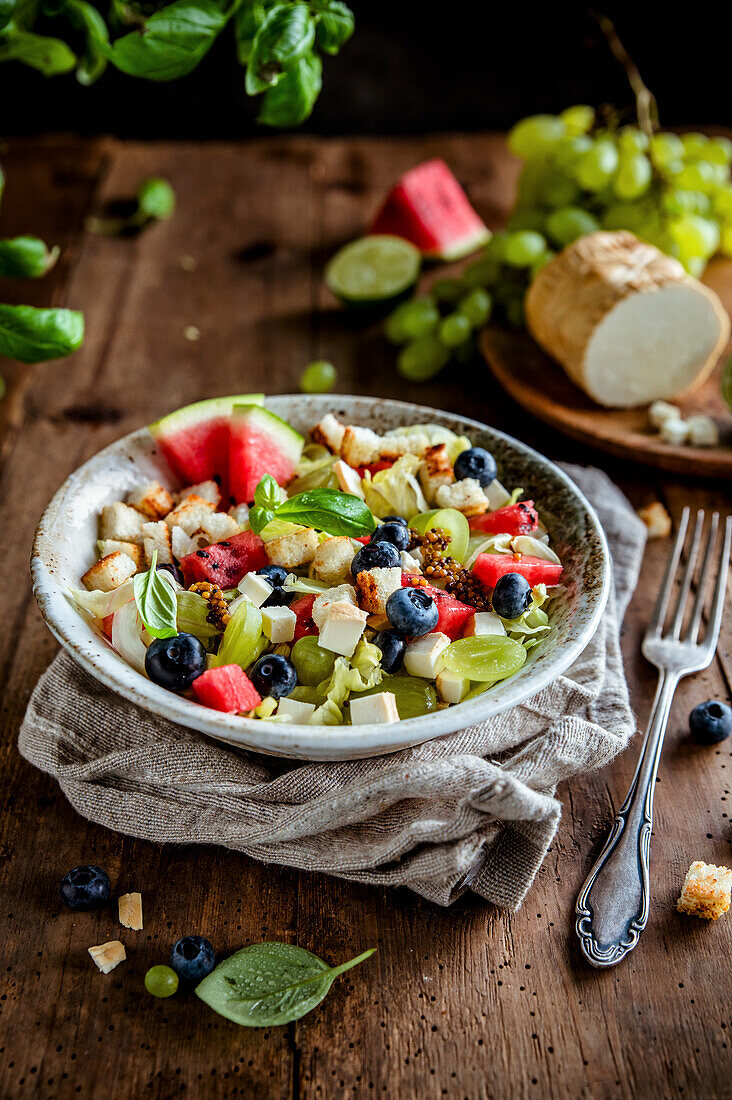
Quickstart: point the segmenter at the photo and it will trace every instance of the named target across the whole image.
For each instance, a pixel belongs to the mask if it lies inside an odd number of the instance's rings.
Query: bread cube
[[[316,578],[331,585],[337,585],[345,581],[350,575],[350,568],[355,552],[352,540],[344,536],[339,536],[326,539],[318,547],[314,555],[311,568]]]
[[[366,625],[367,613],[352,604],[345,601],[331,603],[327,616],[319,633],[318,644],[323,648],[347,657],[352,656],[363,633]]]
[[[370,570],[362,570],[356,578],[356,588],[358,593],[359,605],[371,615],[384,615],[387,599],[402,586],[402,567],[392,567],[388,568],[378,567]]]
[[[143,542],[146,561],[149,566],[152,562],[153,553],[157,550],[157,564],[173,564],[172,532],[163,519],[159,521],[146,523],[143,528]]]
[[[88,951],[98,968],[102,973],[107,974],[127,958],[124,946],[119,940],[113,940],[98,946],[90,947]]]
[[[120,552],[126,554],[135,561],[138,572],[145,566],[145,554],[143,548],[139,544],[110,539],[105,539],[98,542],[98,548],[100,559],[110,555],[116,552]]]
[[[732,870],[724,866],[718,866],[700,861],[693,861],[687,873],[677,905],[677,911],[707,919],[716,920],[729,910],[732,890]]]
[[[179,503],[192,496],[196,496],[209,502],[217,509],[221,502],[221,493],[219,485],[214,480],[208,480],[203,482],[188,486],[175,495],[175,502]]]
[[[442,667],[442,656],[444,651],[450,644],[450,637],[440,632],[433,632],[415,639],[407,645],[404,657],[404,668],[408,675],[431,679],[435,679]]]
[[[638,515],[646,526],[648,539],[667,538],[671,534],[672,526],[672,520],[661,501],[656,501],[638,510]]]
[[[102,510],[100,521],[100,539],[110,539],[141,544],[143,540],[142,529],[146,521],[145,516],[134,508],[124,503],[118,502],[113,504],[105,506]]]
[[[334,453],[339,453],[346,429],[332,413],[328,413],[312,430],[310,434],[313,441],[329,449]]]
[[[249,520],[249,506],[243,503],[231,507],[229,510],[229,515],[232,516],[242,529],[248,526]]]
[[[437,505],[442,508],[452,508],[462,511],[468,518],[485,513],[488,509],[488,499],[476,478],[466,478],[447,485],[442,485],[437,488],[435,498]]]
[[[395,694],[391,692],[379,692],[368,696],[351,695],[349,702],[349,707],[352,725],[373,724],[388,724],[400,721]]]
[[[369,464],[377,460],[380,452],[381,440],[377,434],[369,429],[360,427],[348,426],[345,430],[341,445],[339,449],[341,458],[352,467],[356,467]]]
[[[341,490],[346,493],[365,499],[365,495],[362,486],[362,480],[360,474],[340,458],[333,465],[333,470]]]
[[[427,448],[424,454],[424,460],[418,471],[419,479],[426,498],[430,504],[436,500],[437,491],[440,487],[451,485],[455,479],[446,444],[442,443]]]
[[[429,440],[426,433],[416,433],[401,435],[389,435],[382,437],[380,446],[379,459],[383,461],[394,461],[398,458],[408,454],[421,457],[429,450]]]
[[[213,503],[195,495],[186,498],[165,516],[165,522],[171,528],[178,526],[188,535],[192,536],[201,530],[206,522],[215,511]]]
[[[328,590],[319,595],[314,602],[311,614],[313,620],[318,628],[321,630],[332,604],[342,602],[350,603],[354,607],[358,606],[355,589],[351,584],[345,583]]]
[[[128,496],[128,504],[144,515],[148,519],[154,521],[161,519],[173,508],[173,499],[169,491],[162,486],[158,481],[152,480],[133,490]]]
[[[265,547],[270,563],[280,565],[289,570],[312,561],[318,548],[318,537],[316,531],[312,528],[303,528],[303,529],[267,542]]]
[[[141,895],[139,892],[132,892],[120,896],[118,900],[118,908],[119,922],[123,926],[136,931],[142,930],[143,926]]]
[[[231,538],[235,535],[240,533],[241,528],[234,518],[227,513],[214,511],[207,515],[198,530],[192,533],[192,537],[198,542],[199,547]]]
[[[137,571],[137,566],[134,560],[127,554],[117,551],[103,558],[92,566],[82,577],[82,582],[89,591],[97,590],[107,592],[114,590],[131,578]]]

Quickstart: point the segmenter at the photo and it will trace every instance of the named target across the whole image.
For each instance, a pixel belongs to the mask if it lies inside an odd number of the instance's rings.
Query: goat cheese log
[[[659,399],[669,399],[700,384],[710,374],[730,335],[730,319],[716,294],[684,271],[682,264],[628,232],[598,232],[579,238],[537,273],[526,297],[526,318],[530,332],[543,349],[563,366],[570,379],[596,402],[607,407],[634,407]]]

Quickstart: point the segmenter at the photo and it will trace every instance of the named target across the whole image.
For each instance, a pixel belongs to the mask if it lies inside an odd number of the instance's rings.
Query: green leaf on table
[[[327,995],[335,978],[373,955],[375,949],[368,950],[348,962],[331,967],[311,952],[293,945],[273,941],[246,946],[218,965],[195,989],[196,995],[220,1015],[244,1026],[257,1027],[282,1025],[297,1020],[317,1006]]]
[[[246,90],[248,95],[256,95],[277,84],[285,71],[291,68],[310,51],[315,39],[315,24],[308,5],[304,3],[286,4],[280,3],[271,8],[267,13],[253,40],[246,75]]]
[[[168,638],[177,636],[177,605],[176,594],[171,584],[156,570],[157,558],[157,551],[153,551],[150,568],[146,572],[137,574],[133,579],[133,590],[138,613],[148,633],[155,638]]]
[[[137,192],[138,208],[137,216],[141,220],[168,220],[174,214],[176,201],[175,192],[168,181],[159,177],[151,177],[143,182]]]
[[[85,51],[80,58],[76,70],[76,77],[80,84],[88,86],[96,82],[104,72],[108,64],[107,53],[109,42],[109,35],[106,23],[97,9],[87,0],[65,0],[64,11],[74,27],[85,35],[86,43]]]
[[[171,4],[152,15],[140,30],[131,32],[116,40],[106,51],[109,59],[116,67],[127,74],[161,82],[177,79],[190,73],[207,53],[229,17],[213,0],[175,0]]]
[[[355,26],[355,21],[353,13],[347,5],[339,0],[324,0],[316,5],[316,38],[318,46],[326,53],[333,55],[337,54],[353,33]]]
[[[292,497],[277,507],[275,514],[277,519],[312,527],[332,535],[341,535],[351,537],[362,537],[370,534],[375,530],[376,522],[370,509],[361,498],[332,489],[322,488],[303,492]]]
[[[0,276],[11,278],[35,278],[42,277],[54,266],[60,251],[57,246],[50,250],[42,240],[32,237],[19,237],[10,239],[0,240]]]
[[[81,312],[60,308],[39,308],[23,305],[9,305],[0,303],[0,354],[26,363],[34,363],[64,357],[77,350],[82,345],[84,334],[84,318]]]
[[[721,390],[722,396],[732,412],[732,355],[726,359],[722,369],[721,380]]]
[[[281,128],[298,126],[310,116],[322,86],[322,64],[318,55],[311,54],[299,60],[295,67],[285,72],[280,81],[266,92],[258,119],[260,123]]]
[[[75,67],[77,60],[76,56],[67,44],[60,39],[39,35],[19,29],[12,22],[5,27],[0,38],[0,61],[18,60],[48,76],[59,75],[70,71]]]

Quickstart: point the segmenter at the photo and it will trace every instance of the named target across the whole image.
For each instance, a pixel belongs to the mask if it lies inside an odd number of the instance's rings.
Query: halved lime
[[[360,306],[379,305],[400,297],[414,287],[418,279],[421,262],[421,253],[411,243],[399,237],[390,235],[371,235],[356,240],[342,247],[330,261],[325,272],[325,281],[331,292],[345,303]]]

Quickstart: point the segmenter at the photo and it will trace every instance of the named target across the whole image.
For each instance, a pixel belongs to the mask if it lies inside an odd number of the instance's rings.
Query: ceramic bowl
[[[342,760],[393,752],[486,720],[534,695],[569,668],[592,637],[605,607],[610,579],[610,562],[605,538],[594,510],[568,476],[536,451],[504,434],[477,421],[410,403],[351,396],[319,395],[284,395],[267,398],[266,406],[304,433],[329,411],[344,421],[382,431],[419,422],[433,422],[470,436],[474,444],[484,446],[497,458],[500,479],[510,488],[521,485],[527,498],[535,499],[565,567],[566,582],[562,594],[552,602],[550,613],[553,630],[545,642],[534,650],[520,672],[472,701],[394,724],[332,727],[272,723],[219,713],[156,686],[125,663],[69,599],[69,588],[80,586],[80,577],[94,561],[99,513],[104,505],[121,499],[142,480],[156,478],[172,488],[175,482],[145,427],[124,437],[94,456],[67,479],[44,512],[36,534],[31,563],[34,594],[50,630],[78,663],[113,691],[147,711],[229,743],[267,754],[311,760]]]

